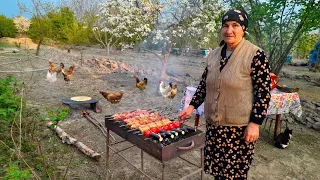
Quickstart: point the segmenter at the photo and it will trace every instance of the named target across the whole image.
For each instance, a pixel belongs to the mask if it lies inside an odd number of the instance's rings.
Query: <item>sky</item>
[[[0,0],[0,15],[2,15],[2,14],[10,18],[12,18],[16,16],[21,15],[19,11],[18,2],[23,3],[21,4],[26,4],[26,6],[30,6],[31,4],[31,0]],[[61,1],[59,0],[44,0],[47,2],[52,2],[56,5]],[[30,14],[22,14],[22,16],[29,18],[31,18],[32,15]]]

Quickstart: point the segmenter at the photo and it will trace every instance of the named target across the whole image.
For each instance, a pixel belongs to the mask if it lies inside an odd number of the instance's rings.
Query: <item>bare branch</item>
[[[150,50],[143,48],[143,50],[148,52],[152,54],[153,54],[162,61],[163,61],[163,58],[161,56],[154,52]]]

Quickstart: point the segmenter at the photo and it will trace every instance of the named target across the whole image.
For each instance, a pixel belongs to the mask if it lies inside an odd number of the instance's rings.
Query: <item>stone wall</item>
[[[302,116],[301,117],[297,117],[293,115],[290,115],[284,116],[284,119],[291,123],[295,120],[296,121],[307,126],[308,128],[312,128],[320,131],[320,101],[312,101],[302,98],[300,99],[303,110]],[[281,72],[280,76],[283,77],[293,80],[302,80],[313,83],[319,86],[320,86],[320,78],[315,77],[311,77],[307,75],[303,74],[298,74],[287,72]]]
[[[295,121],[296,121],[302,124],[306,125],[306,127],[315,129],[320,131],[320,101],[309,101],[305,99],[301,98],[301,103],[303,111],[303,112],[300,118],[291,114],[284,116],[282,120],[286,120],[289,122],[287,123],[292,123]]]
[[[316,62],[318,63],[312,63],[310,69],[309,67],[309,71],[316,72],[320,72],[320,62]]]

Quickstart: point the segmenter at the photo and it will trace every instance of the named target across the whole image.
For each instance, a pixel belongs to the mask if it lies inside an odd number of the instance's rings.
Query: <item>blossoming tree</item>
[[[153,34],[153,43],[156,43],[160,41],[165,41],[165,45],[162,50],[162,56],[158,56],[162,62],[162,66],[160,74],[160,78],[165,78],[166,74],[166,70],[170,53],[172,46],[174,46],[178,43],[183,43],[185,47],[192,44],[200,47],[209,46],[213,39],[217,40],[216,39],[217,35],[217,31],[221,26],[216,24],[217,19],[224,10],[222,3],[218,0],[195,1],[185,0],[178,0],[180,1],[165,2],[169,6],[164,6],[162,9],[161,15],[156,26],[153,30],[151,34]],[[163,3],[165,1],[160,1]]]
[[[132,46],[136,43],[142,40],[146,36],[147,36],[152,29],[152,25],[154,24],[156,12],[154,14],[154,10],[147,1],[127,0],[107,0],[106,2],[101,4],[101,7],[97,15],[98,17],[98,21],[97,26],[93,28],[93,32],[95,37],[99,43],[103,45],[107,49],[107,53],[109,56],[110,48],[112,47],[119,46],[124,48]]]
[[[15,17],[13,20],[16,27],[19,33],[23,33],[27,32],[30,26],[31,22],[31,20],[26,18],[22,16],[17,16],[19,17]]]
[[[193,1],[189,0],[108,0],[100,6],[101,8],[98,13],[98,24],[93,30],[96,38],[107,50],[108,55],[111,47],[120,46],[128,47],[143,40],[147,36],[151,36],[153,43],[164,41],[166,42],[163,48],[162,56],[157,55],[162,63],[162,69],[160,73],[160,78],[164,78],[166,74],[166,69],[172,45],[185,40],[185,44],[191,43],[196,44],[200,47],[209,43],[211,38],[216,36],[216,29],[221,26],[216,26],[216,20],[224,9],[222,7],[220,0]]]

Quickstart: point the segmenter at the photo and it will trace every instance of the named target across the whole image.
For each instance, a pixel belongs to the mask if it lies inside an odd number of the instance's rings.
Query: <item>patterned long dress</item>
[[[217,179],[247,179],[248,170],[253,158],[255,142],[246,143],[243,137],[246,126],[215,126],[207,123],[206,128],[206,140],[204,152],[204,169],[205,173],[213,175]],[[253,102],[251,115],[249,121],[261,125],[266,115],[270,99],[270,86],[271,82],[269,73],[270,71],[269,63],[264,51],[258,50],[253,58],[251,66],[251,72],[252,84],[254,91],[254,102]],[[206,94],[206,87],[207,67],[202,75],[202,79],[190,104],[197,108],[204,102]],[[228,62],[230,56],[226,57],[226,44],[221,51],[220,72]]]

